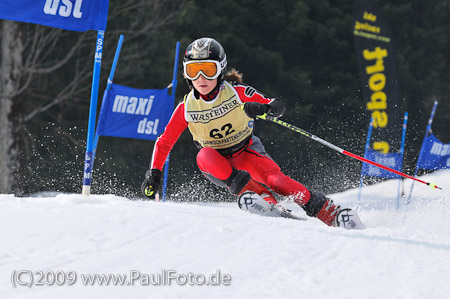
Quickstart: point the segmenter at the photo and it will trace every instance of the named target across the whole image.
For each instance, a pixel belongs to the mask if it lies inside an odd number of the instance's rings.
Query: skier
[[[153,199],[160,186],[163,165],[174,144],[185,129],[189,128],[195,144],[199,149],[197,156],[198,167],[207,178],[217,185],[225,187],[233,194],[240,196],[239,205],[243,210],[243,195],[256,193],[266,206],[277,206],[277,201],[269,189],[283,196],[289,196],[304,209],[307,215],[319,219],[329,226],[338,226],[337,215],[343,210],[349,211],[351,209],[342,209],[322,193],[309,190],[302,184],[284,174],[265,150],[259,138],[252,133],[256,116],[266,114],[273,117],[281,117],[286,109],[280,99],[267,97],[252,87],[242,83],[242,75],[233,68],[227,73],[227,59],[223,47],[214,39],[205,37],[195,40],[186,49],[183,62],[184,76],[191,90],[176,108],[164,131],[155,142],[150,168],[146,173],[141,189],[144,195]]]

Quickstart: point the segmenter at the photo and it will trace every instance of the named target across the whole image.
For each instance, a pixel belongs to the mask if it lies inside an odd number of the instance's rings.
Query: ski
[[[341,227],[347,229],[364,229],[365,227],[355,210],[353,210],[349,208],[345,208],[340,210],[336,217],[336,225],[337,227]]]
[[[250,191],[246,191],[239,197],[238,202],[239,208],[250,213],[271,217],[280,217],[304,221],[309,219],[306,217],[302,217],[292,214],[291,210],[285,208],[279,204],[274,205],[264,200],[261,196],[254,192]],[[348,229],[364,229],[365,227],[362,223],[356,211],[349,208],[343,208],[337,214],[333,226]]]
[[[285,208],[278,204],[274,205],[270,203],[265,200],[258,194],[251,191],[247,191],[239,196],[238,202],[239,208],[250,213],[264,216],[273,217],[280,217],[299,220],[308,220],[305,218],[296,216],[291,213],[291,211]]]

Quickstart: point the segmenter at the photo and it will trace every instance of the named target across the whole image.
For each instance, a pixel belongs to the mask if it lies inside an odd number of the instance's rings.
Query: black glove
[[[155,199],[155,196],[159,188],[161,180],[162,172],[161,170],[155,169],[151,169],[146,172],[145,179],[141,186],[141,190],[144,195],[150,199]]]
[[[283,115],[285,111],[285,107],[281,100],[280,100],[277,98],[275,98],[269,105],[269,107],[266,113],[269,116],[277,118]]]
[[[244,110],[247,116],[255,119],[258,115],[262,115],[266,113],[268,110],[269,106],[265,104],[263,104],[256,102],[246,102],[244,105]]]

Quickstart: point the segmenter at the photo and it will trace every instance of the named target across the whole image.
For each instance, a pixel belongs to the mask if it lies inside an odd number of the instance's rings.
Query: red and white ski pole
[[[272,122],[294,131],[314,140],[328,147],[345,155],[358,160],[378,167],[404,177],[408,178],[426,185],[434,189],[438,189],[443,190],[434,183],[429,183],[419,179],[391,168],[365,158],[347,151],[324,140],[302,129],[290,124],[265,114],[257,116],[258,118]]]

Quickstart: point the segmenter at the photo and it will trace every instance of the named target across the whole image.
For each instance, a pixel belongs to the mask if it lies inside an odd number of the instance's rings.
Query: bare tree
[[[12,191],[13,173],[17,164],[17,154],[13,146],[14,141],[13,136],[13,130],[14,124],[10,118],[10,114],[12,110],[13,100],[20,88],[18,82],[22,69],[22,59],[23,45],[20,36],[19,24],[11,21],[2,21],[1,58],[0,87],[0,180],[0,193],[9,193]]]
[[[14,191],[14,176],[20,167],[20,157],[23,151],[18,140],[22,134],[18,133],[25,128],[28,121],[60,102],[68,98],[78,86],[82,86],[83,81],[79,78],[88,72],[87,67],[73,73],[73,80],[69,81],[67,85],[62,87],[57,95],[49,94],[46,99],[37,101],[38,95],[36,87],[44,87],[39,77],[52,74],[72,59],[85,40],[85,33],[79,34],[71,47],[66,51],[58,52],[58,43],[66,39],[69,33],[65,31],[46,27],[2,20],[2,47],[0,85],[0,121],[1,125],[0,134],[0,193],[10,193]]]

